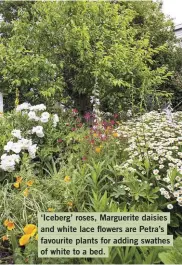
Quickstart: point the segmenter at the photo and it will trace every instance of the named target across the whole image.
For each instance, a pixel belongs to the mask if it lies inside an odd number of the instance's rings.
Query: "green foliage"
[[[170,96],[170,93],[166,94],[164,89],[160,90],[161,85],[166,82],[171,75],[166,60],[159,64],[160,58],[165,58],[174,43],[174,34],[172,34],[172,23],[165,20],[157,3],[146,3],[141,7],[140,3],[131,4],[109,3],[92,3],[86,1],[82,2],[70,3],[57,2],[51,3],[47,2],[21,5],[16,7],[15,20],[11,20],[11,3],[2,5],[3,16],[10,18],[12,28],[10,37],[2,36],[3,41],[0,47],[1,54],[0,65],[1,82],[0,86],[5,94],[14,94],[17,87],[20,91],[20,98],[23,102],[26,98],[31,102],[39,102],[44,98],[50,106],[57,100],[64,100],[71,99],[79,102],[79,108],[83,110],[88,107],[83,105],[92,93],[96,80],[99,88],[102,108],[115,111],[134,106],[140,102],[140,108],[148,107],[148,100],[159,94],[159,97]],[[141,14],[144,6],[145,14],[149,14],[149,18]],[[170,48],[165,44],[170,40]],[[140,23],[140,16],[144,22]],[[161,41],[157,43],[159,35]]]
[[[182,238],[180,237],[178,237],[174,242],[174,247],[169,249],[168,250],[167,254],[166,251],[159,254],[159,257],[161,261],[165,264],[181,264],[182,256],[182,246],[181,248]]]

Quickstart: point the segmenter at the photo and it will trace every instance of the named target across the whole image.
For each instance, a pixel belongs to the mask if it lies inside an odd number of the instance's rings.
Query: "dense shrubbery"
[[[1,139],[0,145],[1,161],[0,215],[2,220],[0,228],[1,246],[9,246],[13,254],[13,260],[17,263],[84,263],[146,263],[171,262],[179,265],[182,255],[180,251],[181,237],[181,165],[181,140],[180,136],[181,124],[181,113],[172,114],[168,109],[166,113],[151,112],[135,119],[131,117],[125,122],[118,121],[118,114],[104,121],[100,116],[95,103],[95,114],[87,113],[84,120],[90,121],[91,115],[95,116],[91,127],[88,123],[82,123],[76,109],[65,111],[60,111],[59,115],[47,111],[45,105],[31,106],[27,103],[18,106],[16,110],[0,118],[1,130],[6,129],[6,133]],[[173,234],[176,239],[175,247],[171,248],[157,247],[124,247],[112,248],[108,259],[94,259],[90,261],[82,259],[41,259],[37,257],[37,215],[39,211],[63,212],[67,211],[110,212],[122,211],[126,212],[139,211],[171,211],[171,223],[168,230],[168,234]],[[128,112],[128,117],[133,113]],[[12,154],[16,155],[16,161]]]
[[[166,199],[173,200],[177,197],[178,205],[182,206],[181,196],[182,192],[182,163],[181,159],[182,155],[182,122],[181,124],[182,114],[181,112],[172,113],[168,110],[166,111],[170,113],[163,113],[151,112],[144,115],[138,119],[133,120],[120,127],[120,131],[127,133],[129,140],[129,147],[125,149],[129,154],[129,160],[124,162],[120,169],[123,175],[125,171],[138,174],[138,176],[145,177],[150,181],[149,177],[151,177],[151,185],[154,186],[154,184],[161,187],[160,192]]]
[[[142,3],[113,1],[105,3],[77,2],[73,3],[57,1],[40,3],[36,1],[26,3],[3,1],[0,6],[4,21],[0,25],[0,84],[5,100],[5,110],[12,110],[0,116],[0,263],[34,264],[81,264],[180,264],[182,259],[182,210],[182,112],[172,113],[169,107],[160,112],[174,91],[173,103],[180,106],[181,74],[180,48],[176,49],[172,22],[163,16],[159,3],[148,2]],[[174,236],[174,247],[111,247],[109,258],[80,259],[76,258],[60,258],[56,259],[38,258],[37,233],[37,215],[39,211],[58,212],[171,212],[171,219],[167,233]],[[18,104],[24,100],[32,103]],[[48,106],[40,104],[43,100]]]
[[[165,18],[158,3],[149,2],[141,3],[136,2],[122,3],[118,2],[92,3],[87,1],[71,3],[58,1],[53,3],[49,2],[41,3],[37,2],[27,3],[1,3],[0,8],[5,21],[0,25],[1,41],[0,49],[1,53],[0,62],[0,84],[6,97],[6,109],[10,109],[14,104],[16,90],[18,89],[21,101],[27,100],[35,104],[45,100],[49,105],[53,104],[58,100],[77,108],[81,111],[91,108],[89,98],[92,94],[93,88],[97,83],[100,92],[101,106],[102,110],[116,111],[130,108],[134,106],[146,107],[149,109],[158,107],[156,103],[157,94],[162,100],[172,95],[173,90],[169,89],[170,78],[175,70],[176,54],[174,50],[175,38],[173,30],[174,26],[171,20]]]

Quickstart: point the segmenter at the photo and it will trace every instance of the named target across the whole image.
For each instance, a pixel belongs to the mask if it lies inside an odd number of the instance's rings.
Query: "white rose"
[[[26,102],[25,103],[21,103],[23,104],[17,106],[16,111],[19,111],[26,110],[30,109],[31,106],[32,105]]]
[[[4,150],[8,152],[11,150],[14,143],[11,141],[10,141],[4,146]]]
[[[39,121],[39,117],[35,115],[37,114],[33,111],[30,111],[28,114],[29,120],[32,120]]]
[[[28,147],[29,156],[33,159],[34,157],[35,159],[35,155],[37,150],[37,144],[35,144],[33,145]]]
[[[21,139],[21,131],[19,130],[14,129],[11,133],[13,136],[19,139]]]
[[[11,150],[15,153],[20,153],[21,151],[21,145],[18,143],[14,143],[12,146]]]

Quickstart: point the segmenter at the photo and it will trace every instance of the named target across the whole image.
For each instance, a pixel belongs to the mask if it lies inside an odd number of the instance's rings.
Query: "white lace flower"
[[[178,203],[182,203],[182,197],[178,197],[177,199]]]
[[[174,197],[178,197],[179,196],[179,192],[178,191],[174,191],[173,193]]]
[[[176,178],[176,181],[180,181],[181,179],[181,177],[180,176],[176,176],[175,180]]]
[[[155,176],[156,180],[160,180],[162,178],[158,175]]]
[[[154,169],[153,172],[154,175],[156,175],[160,172],[159,171],[158,169]]]
[[[164,188],[160,188],[160,190],[161,194],[165,192],[166,190]]]

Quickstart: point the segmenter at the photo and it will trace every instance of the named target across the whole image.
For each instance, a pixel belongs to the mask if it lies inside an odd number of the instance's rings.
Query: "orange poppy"
[[[33,180],[29,180],[26,184],[28,185],[26,186],[30,186],[28,187],[32,186],[34,181]]]
[[[17,176],[16,178],[16,182],[19,183],[23,182],[22,181],[22,177],[21,176]]]
[[[19,188],[20,187],[20,183],[18,182],[16,182],[13,184],[15,188]]]
[[[9,221],[7,225],[7,229],[9,230],[13,230],[15,227],[14,222],[10,221]]]
[[[26,234],[22,236],[19,240],[20,247],[21,246],[22,246],[26,245],[29,241],[31,235],[30,234]]]
[[[30,236],[34,236],[37,231],[37,226],[36,226],[33,224],[27,224],[24,228],[23,230],[25,234],[29,234]]]

